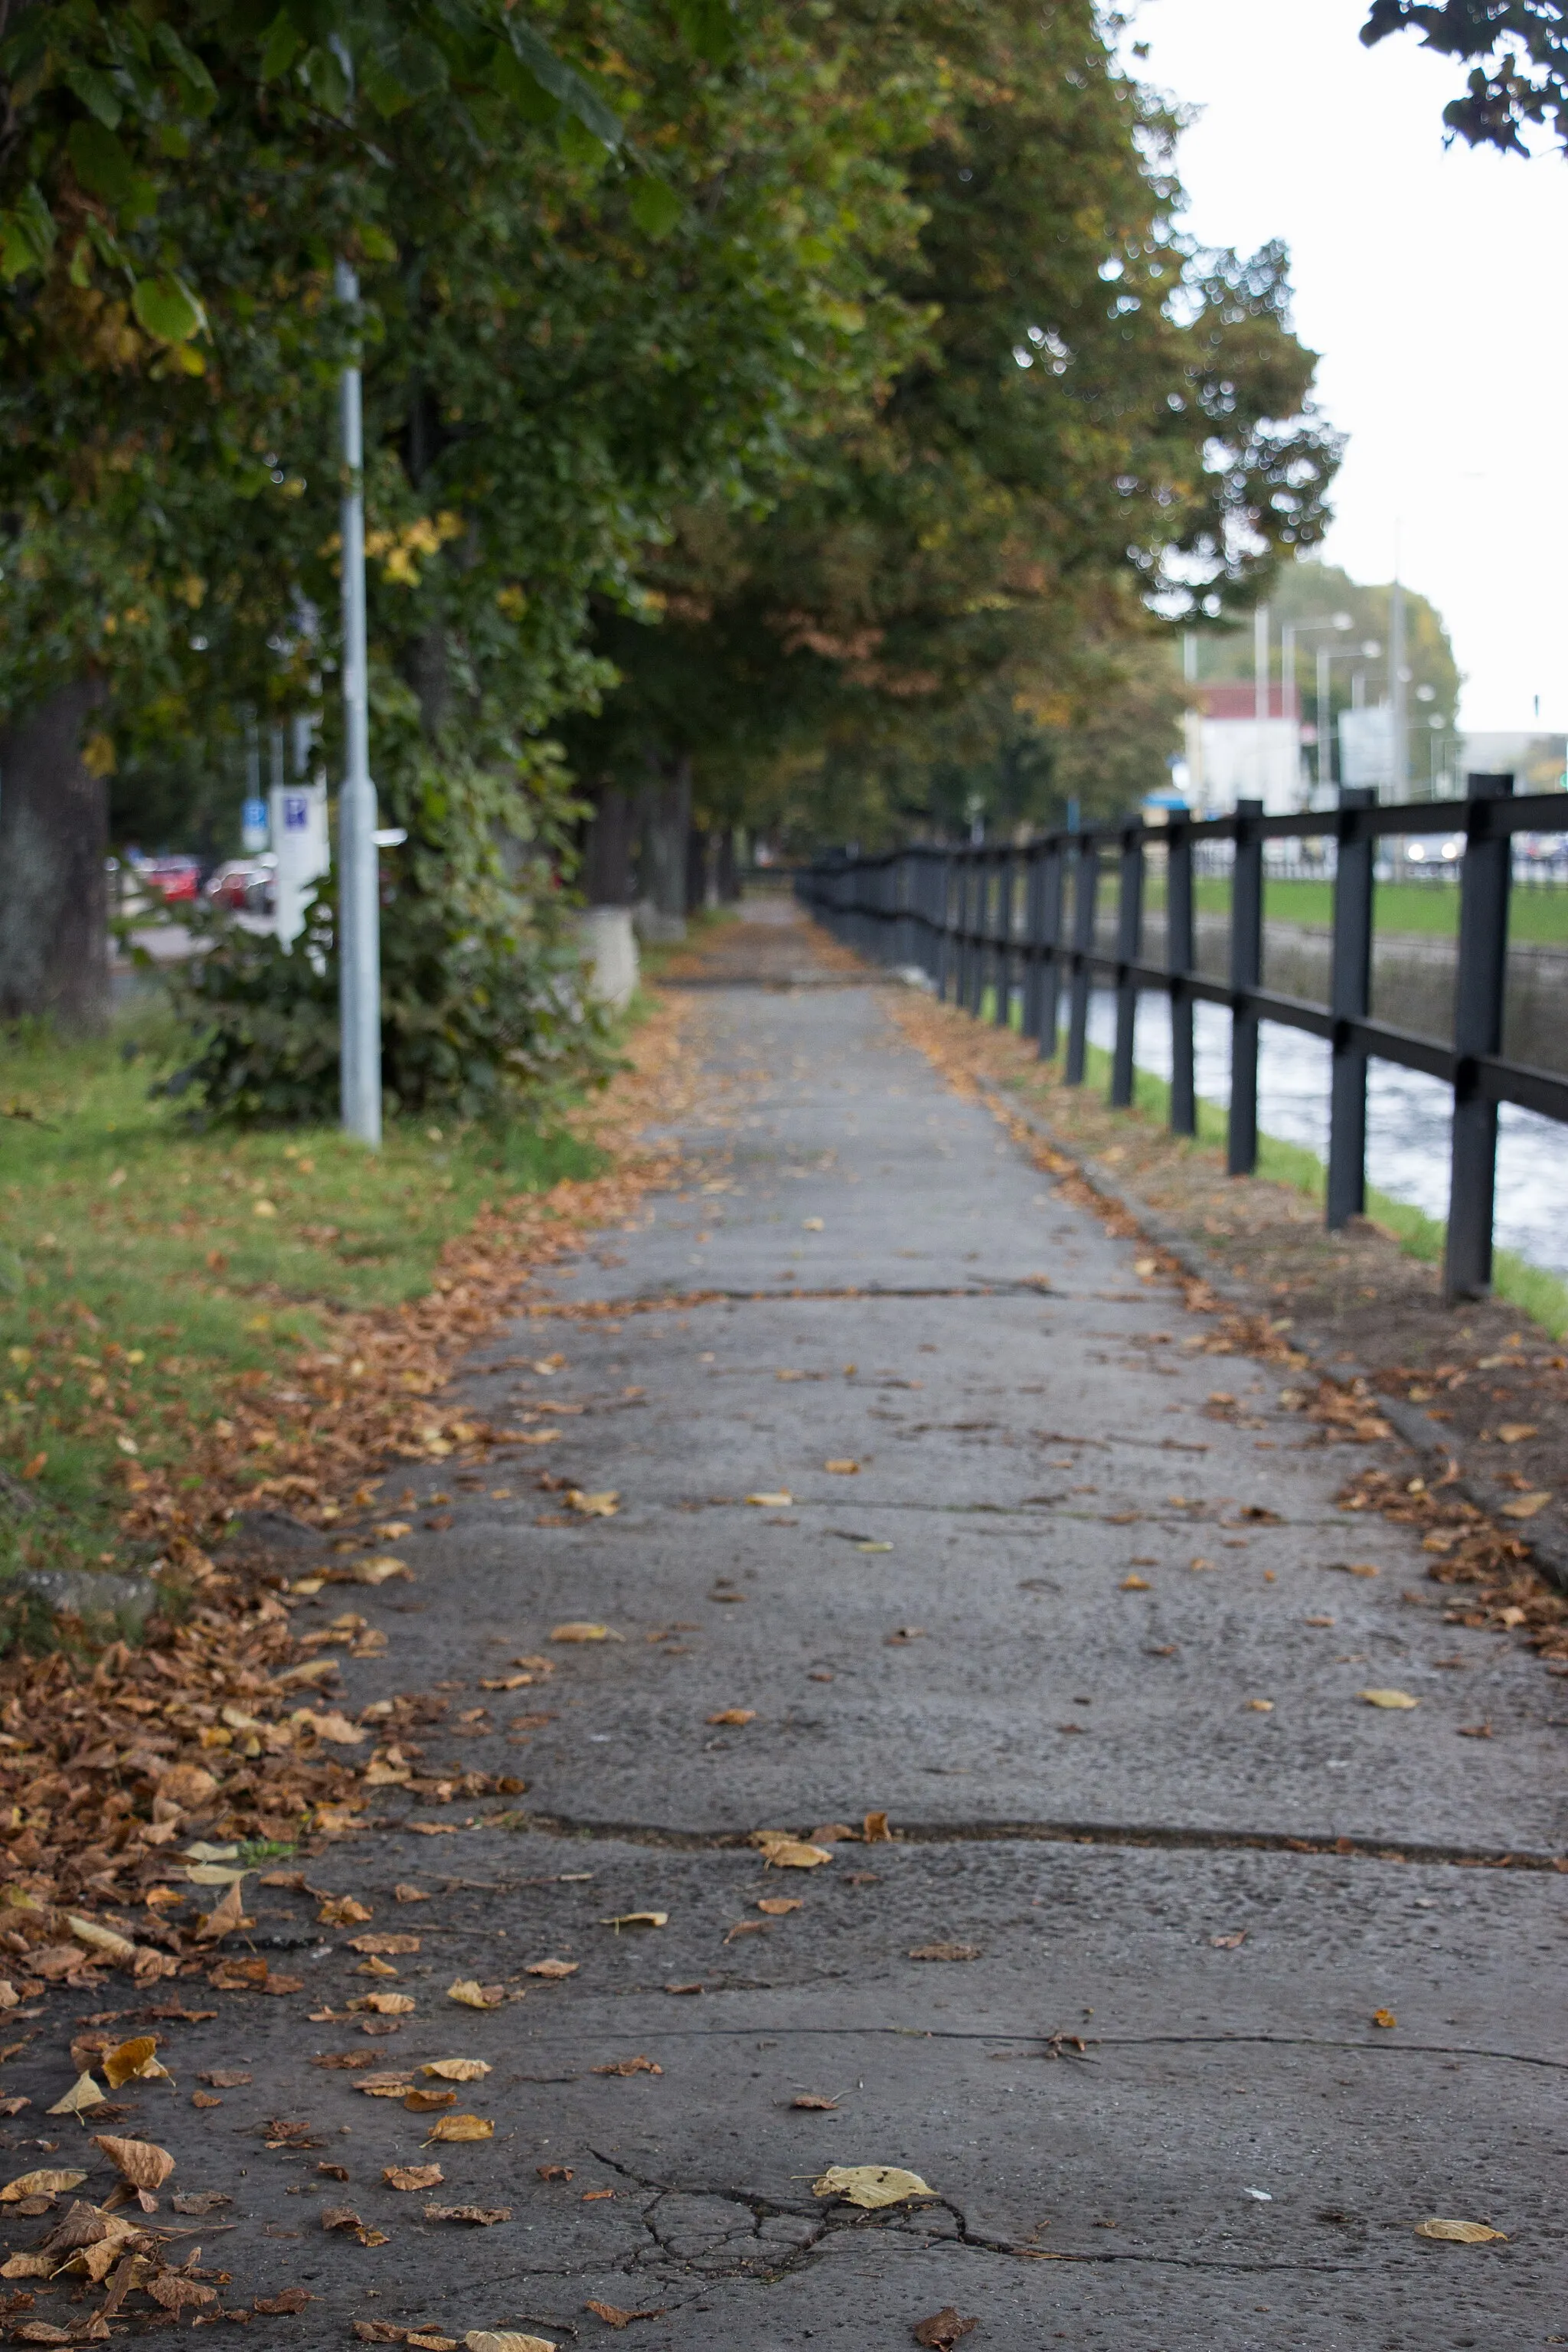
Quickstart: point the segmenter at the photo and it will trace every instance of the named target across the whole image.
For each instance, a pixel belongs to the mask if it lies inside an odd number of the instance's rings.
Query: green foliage
[[[382,731],[396,782],[383,796],[384,816],[408,832],[404,845],[381,852],[383,1082],[389,1115],[438,1113],[501,1124],[553,1083],[608,1073],[609,1042],[605,1016],[586,998],[555,867],[574,811],[552,746],[513,747],[510,774],[495,746],[489,758],[424,744],[407,712],[407,696],[381,697]],[[337,1114],[340,1074],[335,891],[330,879],[313,899],[305,929],[288,950],[216,910],[196,918],[205,951],[163,971],[180,1017],[199,1038],[197,1052],[164,1084],[167,1093],[192,1100],[202,1118],[270,1125],[322,1122]],[[394,757],[400,730],[405,756]]]
[[[1465,61],[1475,60],[1464,95],[1444,108],[1444,123],[1473,145],[1487,144],[1522,154],[1530,152],[1521,134],[1526,126],[1552,123],[1560,144],[1568,146],[1568,29],[1563,0],[1373,0],[1360,37],[1369,47],[1402,29],[1420,29],[1423,47]]]

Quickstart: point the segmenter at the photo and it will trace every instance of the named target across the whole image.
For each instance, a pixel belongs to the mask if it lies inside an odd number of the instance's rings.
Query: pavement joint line
[[[1568,2061],[1540,2054],[1474,2045],[1422,2044],[1384,2038],[1374,2042],[1323,2036],[1239,2032],[1104,2034],[1085,2037],[1087,2050],[1197,2047],[1305,2048],[1392,2056],[1431,2055],[1533,2066],[1568,2074]],[[1048,2043],[1058,2037],[1030,2026],[1013,2031],[869,2024],[844,2026],[796,2025],[769,2021],[768,2036],[781,2040],[902,2038],[983,2044],[1030,2042]],[[626,2031],[620,2038],[635,2041],[657,2032],[659,2041],[752,2040],[758,2030],[756,2021],[736,2025],[642,2027]],[[793,1984],[736,1989],[726,1996],[734,2000],[755,1990],[783,1996],[804,1989]],[[534,2043],[581,2042],[581,2032],[534,2034]],[[1032,2063],[1038,2053],[1028,2050],[998,2051],[997,2058]],[[1076,2052],[1061,2061],[1077,2066],[1095,2062]],[[1058,2054],[1047,2053],[1042,2063],[1055,2063]],[[598,2029],[614,2039],[613,2026]],[[574,2076],[523,2079],[574,2080]],[[623,1998],[647,1998],[646,1990]]]
[[[1568,1856],[1530,1850],[1470,1848],[1409,1841],[1396,1843],[1370,1836],[1304,1837],[1285,1832],[1142,1824],[981,1821],[957,1823],[900,1823],[892,1843],[905,1846],[1003,1843],[1058,1843],[1166,1851],[1280,1853],[1346,1860],[1568,1874]],[[512,1816],[516,1832],[577,1841],[616,1842],[689,1852],[756,1852],[751,1830],[696,1831],[519,1811]],[[399,1833],[414,1817],[383,1817],[371,1825],[383,1833]]]

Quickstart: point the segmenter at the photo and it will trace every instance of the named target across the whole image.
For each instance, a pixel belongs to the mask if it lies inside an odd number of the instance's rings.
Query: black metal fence
[[[940,995],[979,1015],[989,990],[997,1024],[1010,1026],[1016,1003],[1024,1034],[1055,1056],[1064,994],[1068,1008],[1066,1082],[1083,1082],[1091,982],[1099,976],[1114,986],[1116,1013],[1110,1101],[1118,1108],[1132,1102],[1135,1013],[1139,991],[1160,991],[1170,999],[1173,1058],[1169,1123],[1176,1134],[1196,1133],[1193,1006],[1202,1001],[1229,1007],[1233,1021],[1228,1162],[1231,1174],[1251,1173],[1257,1163],[1259,1023],[1269,1019],[1330,1041],[1331,1059],[1326,1222],[1334,1230],[1365,1208],[1367,1063],[1373,1056],[1435,1076],[1453,1088],[1455,1114],[1444,1286],[1450,1301],[1484,1293],[1491,1277],[1499,1105],[1509,1102],[1568,1123],[1568,1077],[1505,1057],[1502,1044],[1513,835],[1563,829],[1563,795],[1514,796],[1512,776],[1471,774],[1465,802],[1379,806],[1372,792],[1345,789],[1337,812],[1266,817],[1260,802],[1240,801],[1233,816],[1047,835],[1024,846],[910,849],[819,865],[796,877],[797,894],[840,940],[876,961],[923,969]],[[1371,1017],[1374,865],[1380,837],[1458,833],[1463,834],[1455,1022],[1449,1044]],[[1323,1005],[1262,987],[1265,844],[1326,837],[1336,843],[1330,1002]],[[1206,843],[1232,844],[1228,982],[1211,980],[1195,970],[1194,858]],[[1152,850],[1164,866],[1166,952],[1163,966],[1143,959],[1145,877]],[[1119,881],[1115,954],[1098,949],[1096,927],[1102,877],[1114,857]]]

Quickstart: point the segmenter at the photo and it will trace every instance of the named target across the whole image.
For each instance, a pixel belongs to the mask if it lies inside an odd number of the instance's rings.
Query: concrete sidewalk
[[[469,1812],[387,1795],[388,1831],[332,1850],[304,1874],[421,1944],[395,1965],[416,2004],[391,2038],[361,2041],[363,1964],[303,1894],[258,1889],[257,1949],[293,1952],[323,2021],[305,2027],[300,2003],[254,1999],[184,2034],[183,2065],[247,2067],[219,2109],[138,2115],[195,2182],[235,2197],[208,2253],[262,2294],[302,2284],[314,2300],[265,2336],[311,2352],[363,2330],[516,2328],[564,2347],[610,2341],[620,2312],[640,2352],[775,2352],[804,2342],[890,2352],[945,2305],[976,2321],[974,2349],[1512,2347],[1563,2340],[1562,1877],[1541,1866],[1563,1849],[1560,1686],[1504,1638],[1448,1626],[1409,1532],[1335,1508],[1338,1486],[1377,1450],[1321,1445],[1265,1366],[1196,1352],[1206,1328],[903,1043],[877,989],[735,987],[706,995],[693,1019],[715,1089],[685,1142],[703,1168],[552,1286],[559,1314],[521,1324],[474,1370],[468,1394],[498,1425],[536,1410],[561,1435],[480,1479],[416,1477],[410,1496],[452,1517],[398,1544],[417,1581],[355,1599],[390,1647],[345,1669],[349,1708],[412,1688],[435,1692],[419,1770],[517,1775],[516,1825],[423,1835]],[[378,2069],[473,2054],[494,2071],[462,2092],[494,2139],[426,2148],[430,2122],[310,2057],[371,2052]],[[872,2213],[812,2193],[827,2167],[907,2167],[935,2197]],[[442,2203],[511,2210],[492,2227],[434,2221],[383,2168],[436,2159]],[[820,1867],[773,1866],[751,1832],[828,1832]],[[1433,2242],[1415,2231],[1431,2215],[1489,2222],[1507,2242]],[[482,2015],[445,1996],[464,1977],[524,1995]],[[321,2228],[321,2209],[348,2201],[382,2244]],[[617,1497],[612,1517],[563,1508],[565,1487]],[[601,1622],[615,1639],[552,1644],[563,1621]],[[556,1670],[510,1694],[496,1689],[530,1655]],[[886,1811],[894,1843],[845,1836]],[[1401,1689],[1415,1708],[1378,1709],[1364,1689]]]

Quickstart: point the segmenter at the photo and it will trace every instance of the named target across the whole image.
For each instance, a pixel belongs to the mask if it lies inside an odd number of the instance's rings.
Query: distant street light
[[[1317,781],[1321,791],[1329,784],[1328,677],[1325,661],[1334,656],[1320,646],[1317,656]],[[1282,682],[1293,687],[1295,644],[1296,638],[1323,635],[1328,633],[1342,634],[1353,626],[1352,615],[1341,612],[1324,623],[1309,623],[1291,630],[1289,655],[1289,676]]]
[[[1331,777],[1330,711],[1331,664],[1336,658],[1373,658],[1381,649],[1375,641],[1367,641],[1361,646],[1338,647],[1320,646],[1317,655],[1317,698],[1319,735],[1318,751],[1318,782],[1321,791],[1331,788]]]

